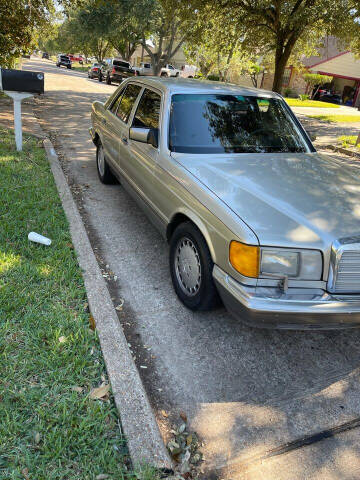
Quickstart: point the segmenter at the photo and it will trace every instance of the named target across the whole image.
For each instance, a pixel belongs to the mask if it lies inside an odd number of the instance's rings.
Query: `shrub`
[[[215,75],[211,74],[207,76],[207,79],[210,80],[215,81],[219,81],[220,79],[219,75]]]
[[[300,94],[299,97],[300,100],[303,101],[309,100],[310,96],[309,98],[309,95],[305,94]]]

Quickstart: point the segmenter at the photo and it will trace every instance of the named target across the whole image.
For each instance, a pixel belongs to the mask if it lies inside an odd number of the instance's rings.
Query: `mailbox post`
[[[32,97],[34,95],[44,93],[44,74],[41,72],[36,72],[7,69],[0,69],[0,91],[3,90],[5,94],[13,99],[14,109],[14,123],[16,147],[18,151],[22,151],[22,130],[21,107],[21,102],[26,98]]]

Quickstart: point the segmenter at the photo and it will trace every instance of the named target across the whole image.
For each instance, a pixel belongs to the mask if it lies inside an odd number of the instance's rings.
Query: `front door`
[[[159,150],[150,144],[128,139],[127,152],[121,156],[121,168],[133,188],[135,188],[137,194],[147,203],[149,207],[154,208],[153,199],[153,194],[154,182],[153,177],[156,164],[159,153]],[[159,131],[161,102],[161,93],[147,87],[143,91],[134,115],[131,126],[133,127],[153,129],[158,132],[158,137],[162,133]]]

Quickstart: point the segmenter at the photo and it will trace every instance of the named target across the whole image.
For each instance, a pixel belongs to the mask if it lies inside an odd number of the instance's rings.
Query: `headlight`
[[[261,254],[260,273],[265,275],[268,274],[278,274],[284,276],[295,277],[298,275],[299,267],[299,258],[300,256],[298,252],[289,251],[273,250],[262,250]]]
[[[287,277],[300,280],[321,280],[323,267],[321,251],[312,250],[284,248],[262,247],[247,245],[233,240],[230,245],[229,258],[231,265],[241,274],[247,277],[255,278],[271,276]]]

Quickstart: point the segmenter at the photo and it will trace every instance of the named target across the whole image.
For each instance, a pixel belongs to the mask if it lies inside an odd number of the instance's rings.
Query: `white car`
[[[183,78],[194,78],[196,74],[197,67],[194,65],[184,65],[181,67],[181,71],[180,76]]]
[[[170,64],[166,64],[161,70],[161,76],[172,77],[179,77],[181,73],[182,72],[178,69],[177,69]],[[154,76],[154,73],[153,68],[151,63],[144,62],[140,62],[140,66],[138,69],[139,74],[143,76]]]

